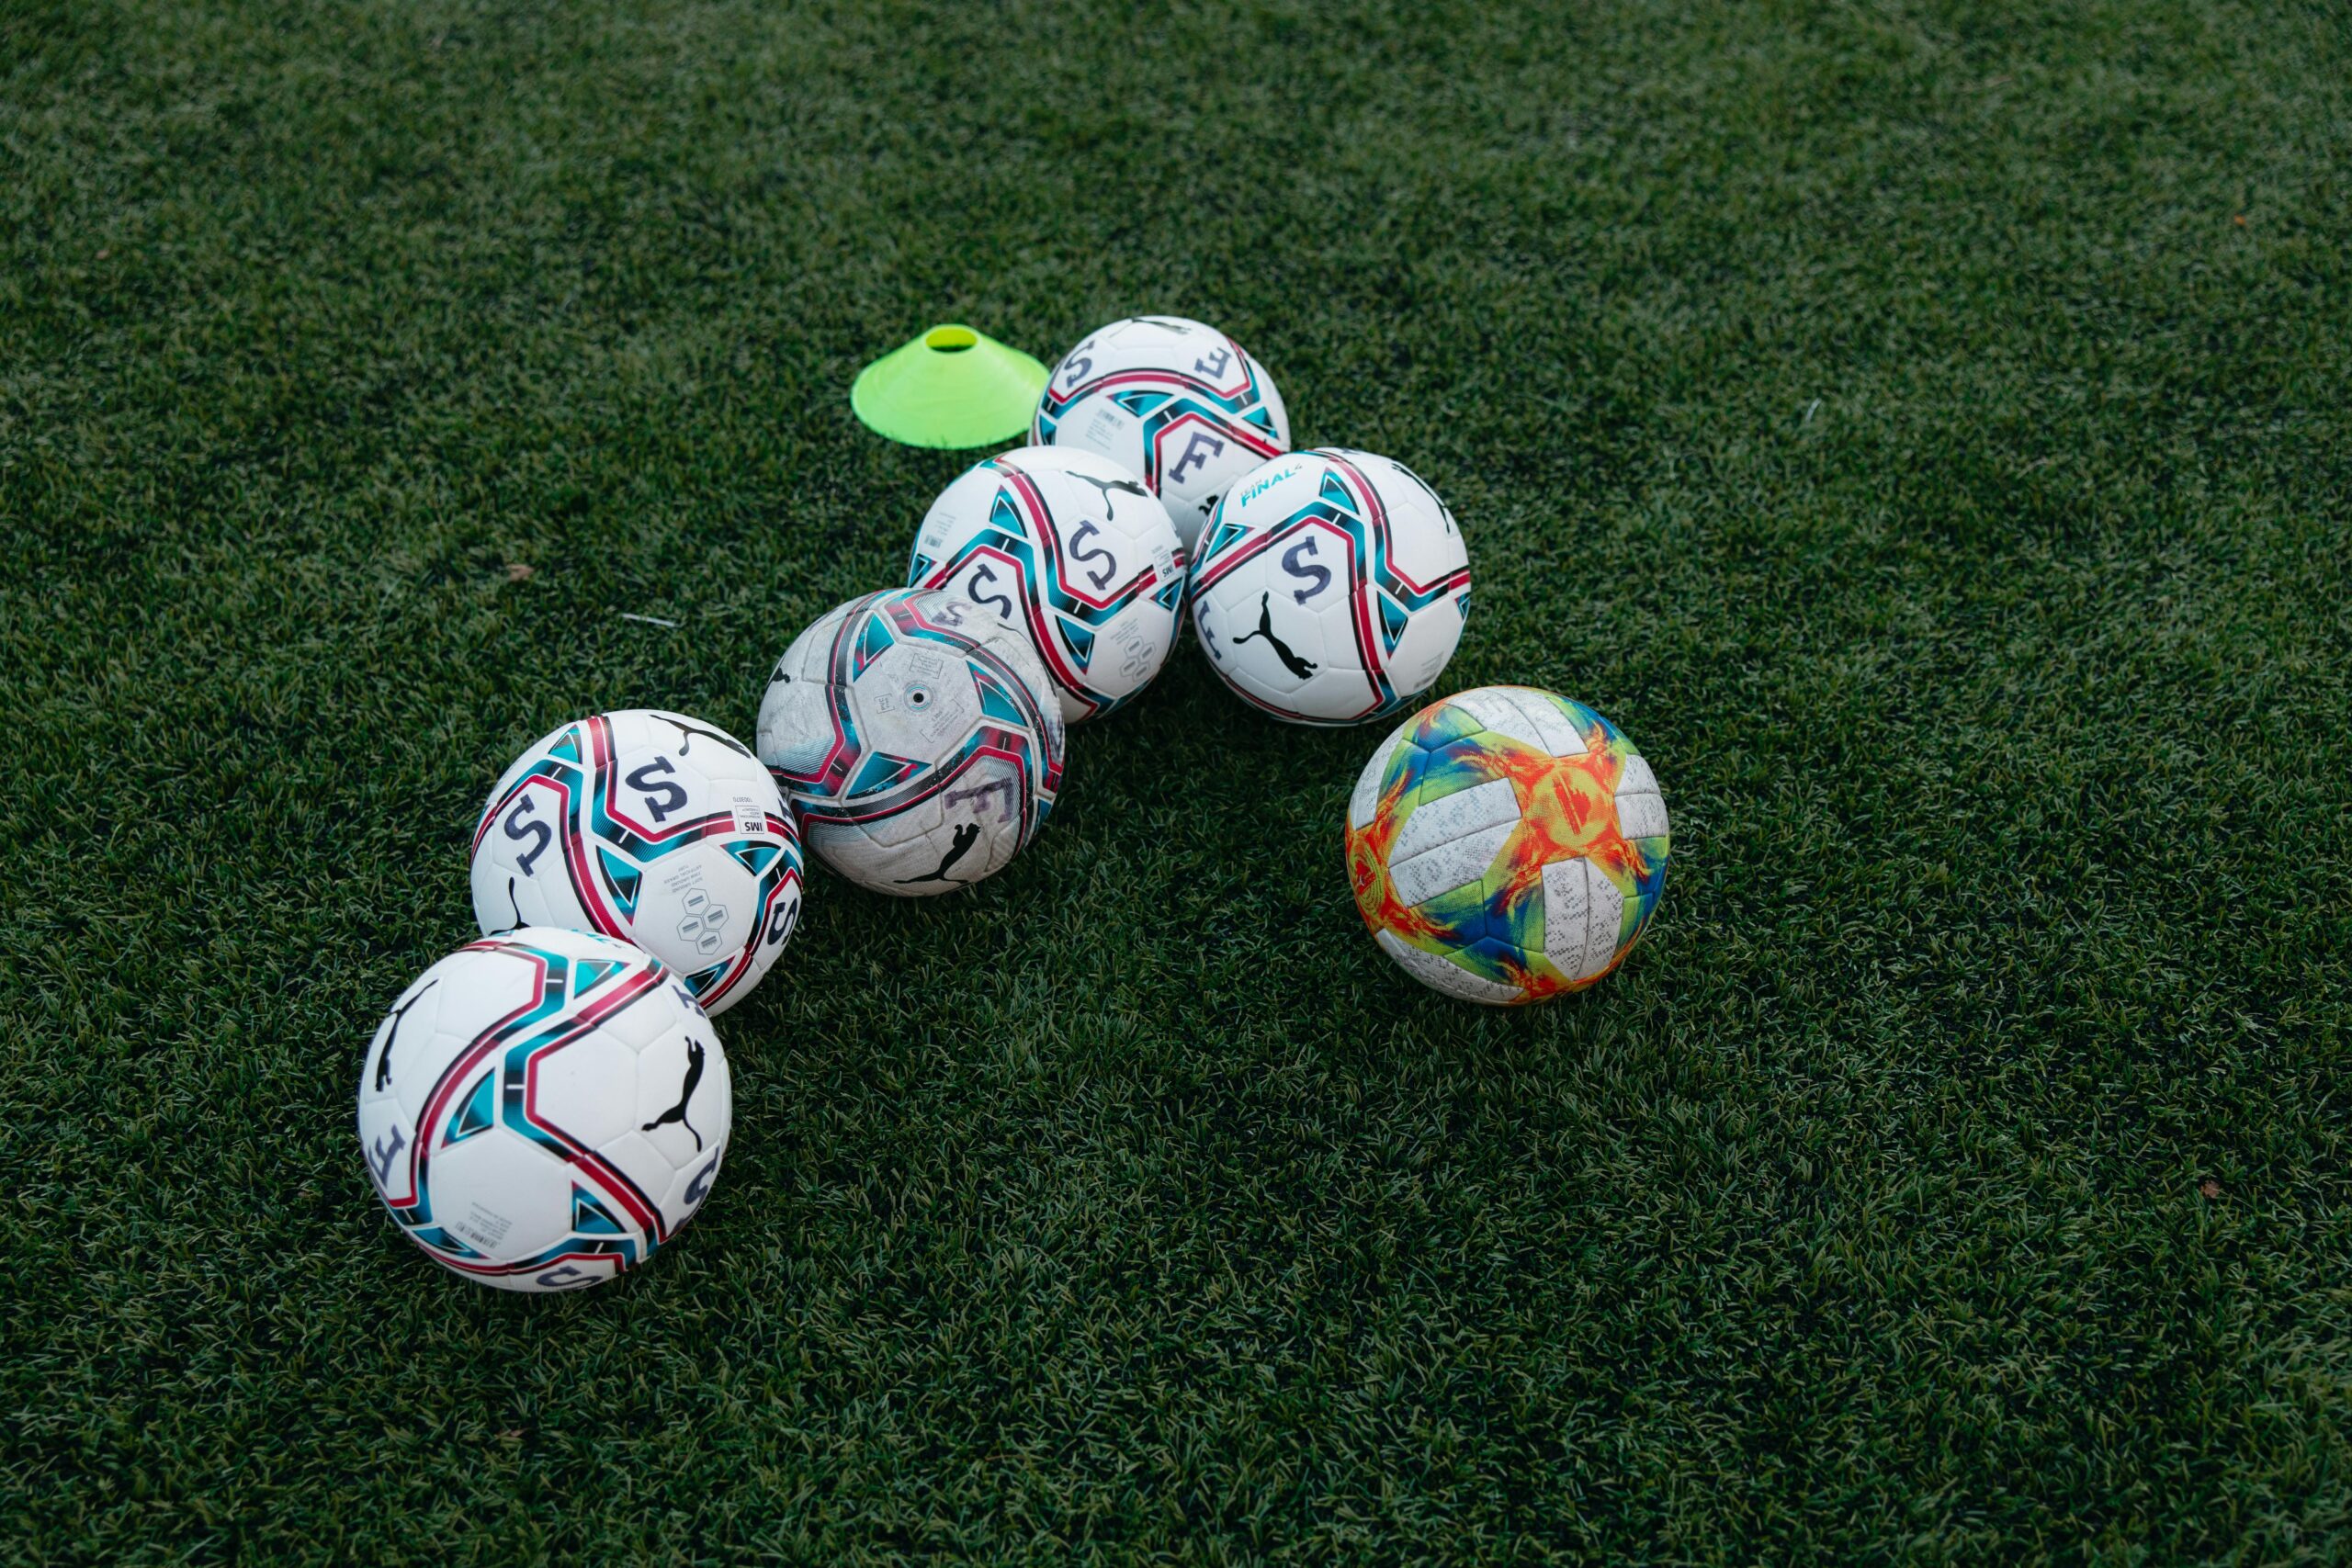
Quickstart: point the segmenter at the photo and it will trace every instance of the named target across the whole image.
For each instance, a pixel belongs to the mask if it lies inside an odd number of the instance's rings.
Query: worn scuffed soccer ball
[[[1189,575],[1193,626],[1216,674],[1243,699],[1283,720],[1340,726],[1375,718],[1399,709],[1435,682],[1459,643],[1467,612],[1470,580],[1466,547],[1452,513],[1430,488],[1399,462],[1367,453],[1334,448],[1302,450],[1268,463],[1243,479],[1220,502]]]
[[[1588,707],[1544,690],[1495,685],[1469,691],[1431,705],[1404,721],[1375,751],[1353,788],[1345,831],[1346,859],[1358,907],[1379,945],[1408,974],[1447,995],[1480,1003],[1514,1005],[1590,986],[1613,970],[1634,946],[1661,898],[1669,851],[1668,818],[1653,771],[1617,728]]]
[[[1196,320],[1143,315],[1114,321],[1091,333],[1065,355],[1052,372],[1032,424],[1035,444],[1093,451],[1136,474],[1164,502],[1183,546],[1190,550],[1221,496],[1234,480],[1290,446],[1290,428],[1284,405],[1269,374],[1232,339]]]
[[[469,867],[476,921],[485,934],[523,926],[553,926],[596,932],[635,943],[678,970],[707,1012],[719,1013],[749,991],[776,961],[796,924],[802,898],[803,868],[797,830],[773,780],[748,747],[714,726],[662,710],[621,710],[566,724],[539,739],[505,771],[489,798],[474,832]]]
[[[499,1289],[537,1293],[592,1286],[641,1264],[692,1218],[710,1193],[732,1126],[728,1062],[706,1013],[674,972],[638,947],[587,932],[529,927],[474,942],[437,962],[403,992],[367,1048],[357,1091],[357,1135],[378,1193],[405,1235],[447,1269]]]
[[[938,589],[995,616],[1027,637],[1055,685],[1063,719],[1070,724],[1113,710],[1135,695],[1160,671],[1172,644],[1185,583],[1183,549],[1165,510],[1132,472],[1092,452],[1029,446],[986,460],[961,475],[933,503],[919,530],[909,570],[910,586]]]
[[[1001,868],[1029,841],[1049,810],[1061,781],[1065,730],[1052,683],[1024,634],[967,601],[933,590],[894,590],[865,596],[836,608],[801,633],[775,666],[758,718],[757,751],[799,812],[802,834],[810,850],[839,874],[874,891],[900,896],[941,893],[975,882]]]

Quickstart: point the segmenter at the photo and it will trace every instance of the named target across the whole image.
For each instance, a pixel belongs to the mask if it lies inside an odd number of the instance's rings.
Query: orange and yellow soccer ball
[[[1662,897],[1670,844],[1668,815],[1653,772],[1624,735],[1597,712],[1555,694],[1528,687],[1491,686],[1444,698],[1410,716],[1382,743],[1361,773],[1350,804],[1345,836],[1348,866],[1358,906],[1376,942],[1408,974],[1451,997],[1492,1005],[1517,1005],[1593,985],[1615,968],[1633,949]]]

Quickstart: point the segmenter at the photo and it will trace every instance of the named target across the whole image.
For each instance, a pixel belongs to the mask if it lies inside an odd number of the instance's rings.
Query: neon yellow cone
[[[1049,375],[1045,366],[1031,356],[961,324],[938,325],[866,367],[854,381],[851,396],[854,412],[870,429],[892,440],[923,448],[954,449],[1001,445],[1024,437]]]

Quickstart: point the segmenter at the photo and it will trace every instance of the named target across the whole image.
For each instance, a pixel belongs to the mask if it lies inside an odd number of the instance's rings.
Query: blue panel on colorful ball
[[[707,1014],[675,973],[637,946],[586,932],[528,927],[476,941],[435,964],[403,991],[370,1042],[361,1065],[356,1117],[363,1156],[379,1195],[403,1233],[447,1269],[499,1289],[541,1293],[593,1286],[641,1264],[698,1213],[713,1186],[731,1133],[729,1065]]]
[[[1204,532],[1191,570],[1188,597],[1196,634],[1217,675],[1238,696],[1275,717],[1305,724],[1346,725],[1385,716],[1408,705],[1437,681],[1459,643],[1466,618],[1470,581],[1466,546],[1452,513],[1425,481],[1393,458],[1328,447],[1287,454],[1248,474],[1226,494]]]
[[[909,568],[910,586],[938,589],[991,615],[1028,639],[1055,685],[1064,721],[1074,724],[1122,706],[1159,673],[1172,645],[1185,585],[1183,549],[1165,509],[1133,472],[1092,452],[1030,446],[999,455],[970,468],[939,495],[919,528]]]
[[[662,710],[619,710],[565,724],[536,742],[500,777],[478,821],[470,858],[471,891],[478,925],[486,934],[529,924],[591,931],[634,942],[678,971],[707,1010],[716,1015],[747,994],[775,964],[796,925],[802,896],[802,858],[797,829],[775,782],[747,745],[706,721]]]
[[[873,891],[902,897],[949,892],[999,871],[1035,836],[1059,789],[1066,736],[1055,687],[1024,633],[965,598],[932,590],[902,589],[870,594],[839,606],[805,629],[775,662],[756,728],[758,753],[798,813],[804,842],[831,870]]]
[[[1222,495],[1235,479],[1291,446],[1286,408],[1269,373],[1231,337],[1203,322],[1177,316],[1138,316],[1110,322],[1088,334],[1050,371],[1031,432],[1035,444],[1096,452],[1136,474],[1165,503],[1182,544],[1189,551]]]

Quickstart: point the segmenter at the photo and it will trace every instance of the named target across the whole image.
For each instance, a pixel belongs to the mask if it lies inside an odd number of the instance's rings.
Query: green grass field
[[[2338,5],[1882,3],[1333,8],[1288,0],[1073,16],[1064,6],[14,3],[0,10],[0,624],[8,716],[0,978],[2,1558],[10,1562],[971,1560],[2256,1563],[2352,1558],[2352,1149],[2344,1082],[2352,1003],[2352,21]],[[660,704],[749,732],[768,661],[825,606],[895,579],[922,508],[968,457],[886,446],[846,406],[854,369],[932,321],[966,320],[1049,359],[1099,321],[1147,310],[1214,320],[1279,378],[1300,439],[1392,452],[1431,479],[1464,519],[1478,604],[1443,685],[1550,684],[1611,714],[1657,765],[1675,823],[1662,915],[1618,976],[1544,1009],[1490,1015],[1414,987],[1364,937],[1338,852],[1346,790],[1379,732],[1302,732],[1254,717],[1186,650],[1134,711],[1075,734],[1064,801],[1033,851],[972,893],[904,905],[819,874],[784,964],[720,1028],[736,1075],[735,1147],[708,1209],[643,1275],[578,1299],[513,1300],[444,1277],[379,1213],[350,1129],[365,1038],[409,976],[470,934],[466,838],[490,781],[529,739],[584,710]]]

